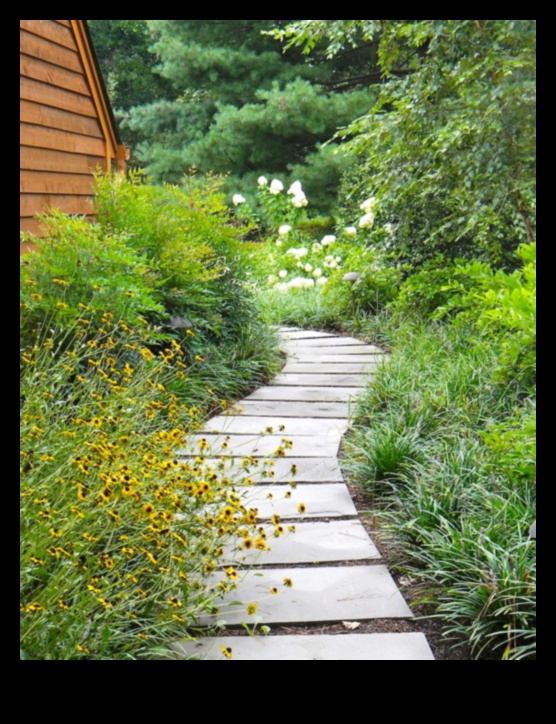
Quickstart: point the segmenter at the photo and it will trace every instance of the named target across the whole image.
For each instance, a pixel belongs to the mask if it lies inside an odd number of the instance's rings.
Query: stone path
[[[271,541],[271,551],[225,551],[223,563],[250,567],[235,590],[223,599],[218,616],[228,626],[256,623],[270,628],[270,635],[206,637],[196,642],[177,642],[172,646],[177,658],[194,656],[204,660],[223,660],[221,647],[231,648],[233,660],[435,660],[423,633],[389,633],[320,635],[272,635],[273,627],[377,620],[411,619],[412,614],[357,515],[337,460],[341,436],[347,430],[353,399],[385,357],[380,349],[355,339],[319,332],[285,328],[280,330],[288,360],[282,371],[267,387],[260,388],[224,415],[209,420],[198,436],[206,439],[215,455],[225,450],[231,456],[230,465],[249,454],[259,459],[272,454],[284,436],[293,443],[286,458],[276,460],[273,476],[264,477],[256,487],[247,488],[250,507],[257,507],[261,523],[278,514],[285,527],[293,524],[296,531]],[[297,466],[295,490],[286,485],[292,464]],[[247,616],[246,605],[257,603],[257,617]],[[269,425],[277,434],[259,435]],[[225,571],[214,573],[215,580],[225,580]],[[207,616],[201,623],[214,624],[217,618]],[[293,586],[284,585],[291,579]]]

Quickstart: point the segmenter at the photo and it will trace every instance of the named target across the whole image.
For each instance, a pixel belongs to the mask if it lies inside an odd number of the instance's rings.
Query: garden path
[[[342,476],[337,456],[342,435],[348,428],[352,401],[384,358],[382,350],[353,338],[292,328],[279,329],[288,362],[271,384],[256,390],[227,414],[212,418],[198,436],[207,439],[214,454],[225,451],[234,458],[270,456],[285,437],[293,444],[286,457],[277,459],[273,475],[248,490],[249,506],[258,508],[259,519],[263,522],[278,514],[285,529],[294,524],[296,530],[270,542],[271,551],[230,551],[226,564],[249,567],[236,589],[223,600],[218,617],[237,634],[175,643],[172,647],[178,659],[193,656],[206,660],[223,660],[222,646],[233,660],[434,660],[428,643],[423,633],[357,633],[355,621],[411,620],[412,614],[360,520]],[[315,624],[344,623],[346,633],[320,634]],[[284,634],[284,627],[306,626],[302,634]],[[255,635],[248,635],[240,625],[257,623]],[[297,466],[295,489],[290,487],[292,465]],[[246,608],[256,602],[256,615],[247,615]],[[269,635],[258,634],[262,627],[269,627]],[[216,623],[217,618],[206,618],[204,624]],[[214,574],[225,581],[225,571]],[[278,589],[278,596],[269,592]]]

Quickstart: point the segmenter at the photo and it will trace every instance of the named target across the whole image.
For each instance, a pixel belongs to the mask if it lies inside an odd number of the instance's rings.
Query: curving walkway
[[[233,660],[434,660],[423,633],[346,633],[350,622],[381,619],[411,619],[411,612],[360,521],[343,478],[337,458],[341,437],[348,427],[352,401],[384,356],[380,349],[352,338],[321,332],[282,328],[283,347],[288,356],[286,365],[270,385],[256,390],[227,415],[211,418],[201,433],[215,451],[226,447],[232,457],[242,458],[249,454],[259,459],[272,454],[285,436],[293,445],[286,457],[276,461],[273,477],[268,476],[254,488],[247,488],[250,507],[256,507],[262,522],[278,514],[285,527],[295,525],[295,531],[272,541],[270,552],[247,551],[233,562],[253,566],[221,606],[220,618],[230,627],[245,624],[270,627],[270,635],[208,637],[197,642],[176,643],[173,647],[177,655],[196,656],[208,660],[222,660],[221,647],[231,648]],[[333,623],[348,622],[345,634],[273,635],[273,627]],[[294,490],[288,484],[292,464],[297,468]],[[246,604],[257,603],[256,617],[246,615]],[[261,437],[260,432],[271,427],[273,432]],[[225,581],[224,571],[215,575]],[[290,579],[294,585],[290,588],[284,583]],[[278,596],[268,593],[278,588]],[[206,618],[206,624],[217,622]]]

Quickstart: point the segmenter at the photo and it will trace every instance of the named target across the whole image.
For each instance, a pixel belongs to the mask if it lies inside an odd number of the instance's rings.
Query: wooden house
[[[36,233],[41,232],[34,215],[54,207],[66,213],[92,216],[92,173],[100,168],[103,172],[115,167],[123,171],[128,157],[126,146],[122,146],[85,20],[20,20],[20,230]]]

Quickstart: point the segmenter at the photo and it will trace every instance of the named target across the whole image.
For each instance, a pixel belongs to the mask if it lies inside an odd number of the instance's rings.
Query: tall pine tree
[[[316,49],[309,59],[300,49],[283,54],[280,42],[262,32],[286,27],[290,20],[148,20],[147,25],[155,42],[151,49],[160,60],[156,70],[171,86],[171,92],[164,97],[132,108],[126,115],[125,125],[139,140],[134,154],[156,181],[177,182],[193,166],[199,171],[229,174],[227,189],[249,196],[259,175],[278,176],[286,182],[300,178],[308,195],[320,211],[329,211],[335,199],[340,176],[348,160],[332,146],[322,147],[338,130],[369,110],[374,99],[368,81],[376,71],[376,42],[362,43],[330,58]]]

